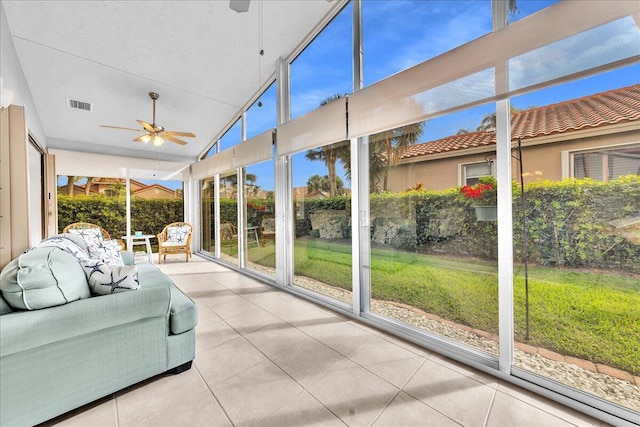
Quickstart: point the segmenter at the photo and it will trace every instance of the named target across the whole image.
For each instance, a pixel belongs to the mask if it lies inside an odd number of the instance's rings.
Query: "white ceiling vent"
[[[67,103],[69,108],[82,110],[85,111],[92,111],[92,104],[88,102],[85,102],[67,98]]]

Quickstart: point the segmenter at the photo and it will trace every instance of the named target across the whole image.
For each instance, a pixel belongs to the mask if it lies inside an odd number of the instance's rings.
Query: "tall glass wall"
[[[275,277],[275,270],[276,235],[275,222],[275,184],[274,179],[275,173],[273,160],[250,166],[243,169],[244,178],[245,234],[245,267],[266,276]]]
[[[215,179],[211,177],[200,180],[201,190],[200,202],[201,204],[201,249],[213,256],[215,255],[215,232],[216,228],[215,217]]]
[[[515,366],[535,375],[563,384],[636,411],[640,411],[640,384],[634,381],[640,374],[640,279],[640,151],[640,140],[636,132],[628,133],[625,128],[612,127],[597,137],[577,138],[571,136],[588,127],[593,117],[608,116],[624,122],[633,113],[625,108],[640,98],[640,85],[636,84],[640,66],[636,65],[512,98],[512,106],[518,107],[513,120],[519,122],[527,118],[527,128],[523,130],[521,155],[524,187],[517,186],[513,197],[514,271],[514,301],[516,336]],[[575,118],[559,137],[534,147],[532,136],[550,132],[548,126],[561,126],[555,119],[569,112]],[[533,119],[533,114],[545,116],[545,120]]]
[[[496,193],[495,168],[495,131],[482,124],[489,120],[495,128],[495,110],[489,104],[368,136],[368,172],[363,178],[368,179],[369,187],[370,295],[369,306],[372,313],[485,352],[498,356],[498,301]],[[486,140],[490,141],[483,150],[470,154],[464,152],[463,147]],[[453,154],[445,157],[433,152],[433,146]]]
[[[443,344],[457,355],[472,354],[474,362],[498,367],[514,381],[525,380],[608,414],[629,420],[639,413],[639,300],[640,137],[638,133],[640,33],[634,13],[625,2],[594,2],[518,1],[508,19],[509,28],[491,33],[491,2],[414,2],[403,9],[399,2],[362,1],[364,70],[352,70],[351,4],[290,64],[291,99],[283,99],[282,111],[291,111],[292,121],[352,89],[354,77],[363,71],[366,88],[349,95],[346,122],[349,137],[358,138],[356,170],[352,170],[348,141],[289,154],[297,144],[307,149],[310,135],[335,124],[335,117],[323,122],[325,109],[308,122],[308,127],[286,142],[278,162],[253,165],[245,169],[229,171],[220,179],[221,257],[245,268],[272,275],[276,253],[293,256],[277,264],[285,269],[273,278],[293,279],[293,290],[329,302],[350,313],[360,310],[367,321],[427,344]],[[277,233],[284,240],[275,242],[275,211],[267,191],[284,190],[288,205],[278,215],[294,222]],[[596,9],[587,22],[579,11]],[[272,184],[273,171],[286,182]],[[554,31],[539,32],[537,28],[553,24]],[[359,289],[352,289],[352,279],[360,275]],[[354,291],[363,291],[361,300],[353,300]],[[243,202],[238,216],[239,184]],[[354,245],[363,250],[354,259]]]
[[[294,256],[294,285],[351,305],[352,297],[351,212],[349,180],[349,170],[344,166],[349,164],[349,143],[346,141],[312,149],[292,156],[292,172],[293,182],[292,195],[295,236],[293,252]]]
[[[238,212],[238,179],[237,170],[234,169],[220,175],[219,191],[220,227],[220,258],[225,261],[233,264],[238,265],[239,261]]]

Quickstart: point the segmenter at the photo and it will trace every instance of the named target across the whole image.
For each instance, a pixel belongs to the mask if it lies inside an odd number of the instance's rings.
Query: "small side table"
[[[150,242],[150,238],[157,237],[154,235],[131,235],[129,236],[122,236],[122,240],[126,240],[127,244],[127,250],[130,251],[132,250],[132,246],[137,245],[146,245],[146,252],[148,257],[149,263],[153,264],[152,256],[152,252]]]

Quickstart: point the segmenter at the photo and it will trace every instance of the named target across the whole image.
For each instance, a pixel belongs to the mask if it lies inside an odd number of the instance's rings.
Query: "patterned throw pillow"
[[[136,266],[122,266],[110,265],[102,260],[90,260],[82,263],[92,295],[104,295],[140,289],[140,285]]]
[[[83,239],[87,244],[87,246],[92,246],[100,244],[102,241],[102,233],[100,228],[86,228],[82,229],[72,229],[68,230],[69,233],[78,235],[83,238]]]
[[[120,253],[119,245],[116,240],[103,241],[98,244],[89,246],[89,252],[91,260],[100,260],[111,266],[123,266],[124,262]]]
[[[188,236],[191,231],[190,227],[186,226],[171,226],[173,227],[168,227],[167,232],[167,241],[171,243],[186,243]]]
[[[74,235],[69,236],[62,234],[44,239],[33,247],[24,252],[26,253],[37,248],[48,247],[54,247],[62,250],[74,256],[80,262],[89,260],[89,254],[86,249],[86,247],[80,246],[85,243],[74,240]]]

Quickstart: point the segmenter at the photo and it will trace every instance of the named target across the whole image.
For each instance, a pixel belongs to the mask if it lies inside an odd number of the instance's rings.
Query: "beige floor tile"
[[[448,417],[466,426],[482,426],[487,415],[495,392],[495,388],[475,380],[463,374],[431,361],[427,360],[406,385],[404,391]]]
[[[225,319],[238,315],[245,313],[250,310],[258,308],[256,305],[240,296],[234,294],[235,298],[229,300],[219,304],[211,304],[207,302],[208,305],[220,318]]]
[[[486,425],[488,427],[516,426],[523,427],[568,427],[573,425],[540,409],[530,405],[522,401],[500,392],[497,392],[488,417]]]
[[[427,358],[431,356],[432,352],[426,348],[419,345],[391,335],[385,332],[380,334],[380,338],[390,342],[406,349],[420,356]]]
[[[304,387],[308,387],[336,366],[337,363],[345,360],[345,357],[325,345],[310,337],[304,335],[295,343],[270,356],[272,361]]]
[[[286,324],[285,322],[272,314],[252,304],[252,307],[234,316],[228,317],[225,320],[230,326],[243,335],[248,334],[258,329],[265,327],[275,327]]]
[[[350,322],[344,321],[338,321],[329,318],[330,322],[319,322],[300,324],[299,329],[337,351],[345,356],[349,357],[365,344],[375,338],[376,336],[362,329],[353,326]]]
[[[241,295],[246,299],[252,302],[258,306],[268,311],[268,305],[288,300],[287,299],[295,300],[296,298],[279,291],[272,287],[267,287],[269,288],[268,292],[263,292],[248,294]]]
[[[258,426],[265,427],[298,427],[302,426],[309,427],[337,427],[346,426],[338,418],[306,391],[302,391],[274,413],[269,416],[258,424]]]
[[[270,325],[249,333],[244,337],[248,340],[262,352],[269,357],[278,352],[294,345],[301,340],[309,337],[296,328],[284,322],[276,325]]]
[[[590,426],[605,427],[610,425],[608,424],[560,404],[544,397],[536,394],[510,383],[503,381],[499,381],[497,389],[500,393],[510,396],[558,417],[572,424],[580,426]]]
[[[449,368],[473,379],[495,388],[498,383],[498,379],[491,375],[487,374],[472,367],[465,365],[440,354],[433,353],[429,358],[429,360]]]
[[[240,334],[237,332],[223,320],[219,320],[211,322],[199,324],[196,328],[196,358],[198,359],[203,352],[217,346],[240,337]]]
[[[363,426],[370,425],[395,396],[399,390],[350,360],[346,360],[306,389],[332,412],[338,416],[345,424],[352,426]]]
[[[118,427],[116,403],[113,394],[97,401],[72,411],[39,425],[38,427],[48,427],[52,426],[61,427],[85,427],[89,426],[102,427]]]
[[[269,360],[266,360],[211,388],[234,425],[255,425],[273,413],[286,402],[301,392],[302,388],[286,374]]]
[[[208,389],[202,378],[194,368],[177,375],[165,375],[137,387],[130,388],[116,394],[116,399],[118,414],[118,427],[135,426],[178,404],[188,401]]]
[[[202,351],[195,360],[195,365],[207,384],[211,387],[257,364],[267,360],[265,356],[257,350],[247,341],[241,337],[209,349]]]
[[[207,390],[190,400],[176,405],[141,424],[140,427],[205,427],[214,426],[219,427],[232,426],[232,424],[214,397],[209,390]]]
[[[425,358],[417,355],[403,348],[377,337],[373,337],[351,355],[350,359],[399,388],[402,388],[424,362]]]
[[[226,289],[208,289],[206,290],[201,290],[189,292],[188,296],[194,300],[198,306],[204,305],[211,309],[215,314],[215,307],[228,302],[240,299],[242,298],[231,291]]]
[[[449,427],[456,427],[460,425],[418,400],[401,391],[373,424],[374,427],[382,427],[386,426],[393,427],[407,427],[426,426]]]

